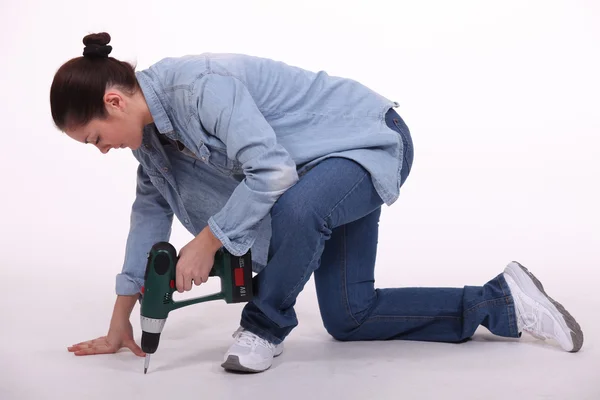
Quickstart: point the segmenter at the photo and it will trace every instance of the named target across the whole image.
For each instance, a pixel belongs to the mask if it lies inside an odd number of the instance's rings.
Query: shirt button
[[[186,219],[184,221],[186,224],[190,222],[188,221],[190,220]]]
[[[167,167],[163,167],[163,171],[168,172],[168,168]]]
[[[203,161],[207,160],[206,159],[206,157],[202,156],[201,159]]]

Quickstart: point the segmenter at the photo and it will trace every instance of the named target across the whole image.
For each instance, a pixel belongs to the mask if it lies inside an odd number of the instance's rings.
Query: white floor
[[[259,400],[327,399],[600,400],[600,296],[600,247],[599,80],[600,2],[596,1],[474,1],[300,1],[177,2],[104,0],[101,4],[78,0],[60,2],[75,18],[66,15],[53,1],[1,1],[3,19],[0,70],[2,138],[0,164],[2,168],[0,284],[0,400],[90,399]],[[172,312],[147,375],[143,375],[143,360],[126,350],[115,355],[76,357],[66,350],[69,345],[106,334],[114,301],[114,275],[121,270],[134,192],[137,163],[128,150],[105,155],[61,135],[52,127],[47,92],[56,67],[81,53],[84,34],[109,31],[117,58],[135,63],[140,70],[165,57],[202,52],[239,52],[273,58],[302,67],[356,79],[401,104],[398,110],[412,131],[416,160],[398,205],[383,210],[376,282],[379,287],[480,285],[499,273],[512,259],[523,262],[579,321],[586,335],[582,351],[574,355],[527,337],[519,341],[494,338],[483,328],[472,341],[459,345],[411,342],[338,343],[331,340],[322,327],[311,282],[298,300],[299,325],[286,342],[287,349],[270,371],[256,375],[226,374],[219,365],[238,323],[241,306],[214,302]],[[179,249],[190,239],[177,227],[172,243]],[[138,307],[131,318],[139,342]]]
[[[106,290],[111,278],[98,278],[99,283],[70,293],[55,290],[62,278],[52,274],[50,269],[20,283],[18,270],[8,274],[12,285],[6,285],[0,335],[0,399],[185,399],[195,398],[216,399],[481,399],[600,399],[600,354],[597,343],[600,331],[598,320],[599,299],[592,296],[593,282],[582,281],[578,287],[558,287],[553,279],[545,285],[571,310],[583,327],[586,337],[583,349],[577,354],[566,353],[551,344],[544,344],[529,337],[518,341],[495,338],[483,328],[472,341],[458,345],[436,343],[402,342],[338,343],[329,338],[322,327],[315,303],[312,280],[300,297],[297,310],[302,322],[287,341],[287,348],[268,372],[252,375],[232,374],[223,371],[219,365],[242,306],[215,302],[184,308],[170,314],[158,352],[153,355],[148,374],[143,375],[143,360],[126,350],[114,355],[76,357],[66,351],[67,345],[105,334],[114,298]],[[15,283],[32,284],[33,291],[24,295]],[[139,342],[138,307],[131,319]],[[218,287],[216,282],[203,289],[208,292]],[[195,296],[202,293],[198,290],[188,293]]]

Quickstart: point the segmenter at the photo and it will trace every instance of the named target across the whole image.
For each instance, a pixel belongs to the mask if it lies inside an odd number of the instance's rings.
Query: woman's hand
[[[144,357],[145,353],[141,349],[135,342],[133,338],[133,331],[132,326],[129,320],[131,313],[140,295],[118,295],[116,299],[110,324],[108,334],[93,340],[79,343],[69,347],[68,350],[78,356],[85,355],[114,353],[124,347],[128,347],[136,356]]]
[[[207,281],[210,272],[213,266],[216,251],[223,245],[213,234],[207,225],[201,233],[180,250],[179,259],[176,266],[176,287],[179,293],[191,290],[193,281],[196,286]]]
[[[111,324],[108,334],[104,336],[68,347],[68,350],[77,356],[99,354],[104,354],[115,353],[123,347],[129,348],[136,356],[144,357],[145,353],[141,349],[134,340],[132,325],[128,319]]]

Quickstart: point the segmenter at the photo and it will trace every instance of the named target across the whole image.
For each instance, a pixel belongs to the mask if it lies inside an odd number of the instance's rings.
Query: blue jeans
[[[323,326],[334,339],[346,341],[396,339],[447,342],[461,342],[471,337],[480,324],[497,336],[518,337],[514,305],[506,282],[501,274],[481,286],[466,286],[462,288],[374,288],[374,271],[378,238],[378,225],[382,203],[373,186],[369,174],[358,164],[346,158],[330,158],[323,161],[303,176],[299,182],[280,197],[272,209],[272,235],[267,266],[254,278],[257,293],[254,300],[246,304],[241,319],[242,327],[274,343],[281,343],[298,323],[294,308],[297,297],[313,273]],[[399,115],[392,109],[386,114],[386,123],[402,137],[405,150],[402,172],[402,185],[409,174],[413,159],[413,147],[409,130]]]

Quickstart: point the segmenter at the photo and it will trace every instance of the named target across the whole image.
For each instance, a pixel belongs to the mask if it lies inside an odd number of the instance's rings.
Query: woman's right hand
[[[115,353],[123,347],[130,349],[136,356],[144,357],[145,354],[135,341],[133,337],[133,331],[132,326],[129,320],[125,320],[111,323],[108,334],[104,336],[91,340],[79,343],[69,347],[68,350],[78,356],[84,355],[103,354]]]

